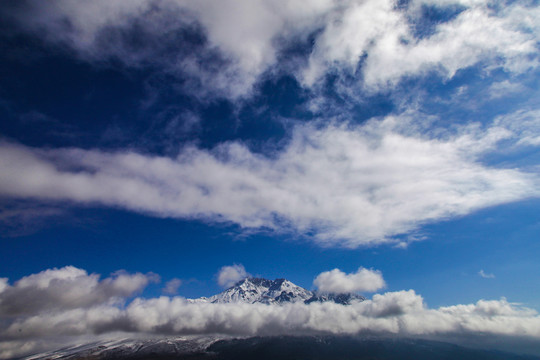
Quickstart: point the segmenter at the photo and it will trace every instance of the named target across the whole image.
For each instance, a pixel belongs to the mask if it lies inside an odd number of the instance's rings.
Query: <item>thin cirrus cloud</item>
[[[0,192],[3,196],[119,207],[156,216],[233,222],[246,229],[268,229],[278,232],[313,233],[313,239],[320,245],[354,247],[396,242],[395,236],[413,231],[423,224],[469,213],[481,208],[539,195],[537,175],[514,169],[492,167],[482,164],[479,159],[497,147],[499,140],[519,141],[514,133],[500,125],[482,129],[477,126],[465,126],[459,131],[444,138],[430,138],[429,134],[415,133],[404,118],[389,117],[359,126],[330,125],[320,129],[310,126],[297,126],[288,146],[270,158],[252,152],[239,142],[225,143],[211,151],[191,147],[184,150],[175,158],[139,154],[129,151],[113,153],[72,148],[41,150],[9,143],[0,144]]]
[[[0,313],[0,358],[11,358],[46,349],[90,339],[97,336],[132,336],[141,334],[152,335],[185,335],[189,334],[245,336],[287,334],[323,335],[327,334],[354,335],[361,334],[440,338],[456,337],[462,341],[474,339],[480,345],[492,345],[491,340],[497,339],[496,348],[518,341],[532,342],[540,340],[540,318],[535,311],[504,300],[481,300],[473,304],[462,304],[431,309],[426,306],[422,297],[413,290],[377,294],[365,301],[346,306],[333,303],[291,304],[280,305],[191,303],[182,297],[136,298],[124,306],[119,302],[104,302],[102,298],[92,297],[86,302],[61,302],[54,307],[44,306],[30,306],[16,315]],[[78,282],[64,282],[73,272],[80,276],[88,276],[84,270],[69,267],[61,269],[48,270],[22,279],[15,283],[14,288],[23,286],[36,292],[52,293],[56,288],[56,282],[63,282],[63,289],[67,295],[81,291]],[[0,293],[0,302],[10,301],[12,288],[3,280],[4,288]],[[124,274],[129,278],[140,275]],[[119,297],[126,300],[127,292]]]
[[[87,4],[76,4],[63,0],[50,2],[28,1],[5,10],[5,16],[15,21],[19,29],[44,37],[47,41],[72,49],[82,58],[91,62],[115,59],[133,67],[152,66],[168,73],[190,78],[191,90],[207,96],[212,93],[231,98],[246,96],[265,72],[281,65],[277,58],[289,44],[313,37],[313,47],[306,60],[297,61],[294,66],[286,65],[304,86],[311,87],[329,72],[352,74],[362,64],[360,77],[367,89],[381,89],[395,84],[405,77],[437,72],[448,79],[461,69],[480,63],[486,69],[502,68],[510,73],[518,74],[538,66],[536,40],[540,31],[540,12],[538,7],[524,1],[516,1],[499,8],[486,1],[447,1],[417,0],[408,2],[406,6],[398,6],[391,0],[348,1],[326,0],[291,1],[279,6],[268,0],[239,1],[141,0],[126,2],[94,1]],[[433,25],[433,30],[423,34],[416,34],[414,30],[422,18],[422,9],[433,6],[443,12],[458,8],[460,12],[455,16]],[[202,40],[185,46],[177,46],[186,36],[186,32],[200,33]],[[219,67],[208,62],[219,57]],[[130,41],[130,35],[139,37],[137,42]]]
[[[320,292],[335,293],[368,292],[374,292],[387,286],[381,272],[377,270],[368,269],[360,267],[355,273],[347,274],[337,268],[320,274],[315,278],[313,283]]]

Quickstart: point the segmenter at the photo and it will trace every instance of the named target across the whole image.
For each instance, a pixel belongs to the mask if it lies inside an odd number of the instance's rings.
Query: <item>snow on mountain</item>
[[[229,338],[225,336],[207,336],[187,336],[171,338],[121,339],[99,341],[77,345],[69,346],[53,351],[33,355],[23,358],[25,360],[50,360],[109,359],[144,359],[161,358],[165,359],[184,358],[196,358],[194,355],[203,354],[210,345],[218,341]]]
[[[288,280],[284,279],[269,280],[261,278],[247,278],[240,281],[230,288],[218,294],[208,298],[204,297],[196,299],[188,299],[193,303],[247,303],[251,304],[256,303],[272,304],[293,303],[300,302],[304,303],[332,301],[340,304],[347,305],[354,301],[362,301],[366,299],[356,294],[318,294],[296,285]]]
[[[322,294],[316,294],[311,298],[305,301],[306,305],[313,302],[327,302],[329,301],[344,305],[349,305],[354,302],[364,301],[365,297],[352,293],[335,294],[331,293],[326,293]]]

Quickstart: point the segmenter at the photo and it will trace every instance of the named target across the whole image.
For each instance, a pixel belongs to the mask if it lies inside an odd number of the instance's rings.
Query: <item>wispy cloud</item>
[[[178,293],[178,289],[179,289],[183,282],[181,279],[175,278],[168,281],[163,289],[163,293],[169,295],[175,295]]]
[[[485,273],[483,269],[482,269],[477,273],[483,278],[495,278],[495,275],[490,273]]]
[[[513,133],[501,126],[484,129],[470,125],[442,139],[413,131],[415,124],[404,118],[390,117],[383,120],[376,119],[361,126],[330,125],[322,128],[306,125],[296,127],[290,143],[280,152],[269,158],[252,152],[238,141],[224,144],[211,151],[188,147],[175,158],[139,154],[130,151],[110,153],[93,150],[71,149],[40,150],[8,143],[0,144],[0,194],[13,198],[29,198],[120,207],[157,216],[234,222],[244,228],[314,233],[314,240],[323,245],[362,246],[393,242],[392,236],[407,233],[425,223],[467,214],[481,208],[539,195],[537,175],[513,169],[502,169],[484,165],[477,159],[495,147],[499,140],[512,138]]]

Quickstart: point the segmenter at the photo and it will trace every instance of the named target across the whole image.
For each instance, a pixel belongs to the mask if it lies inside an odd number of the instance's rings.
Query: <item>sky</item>
[[[104,336],[113,333],[174,334],[222,332],[247,335],[297,331],[342,333],[385,332],[422,336],[473,337],[481,333],[526,341],[532,352],[540,353],[540,243],[540,4],[534,0],[289,0],[154,0],[73,2],[66,0],[5,1],[0,6],[0,358],[7,358],[73,340],[67,335]],[[193,309],[183,299],[214,295],[245,276],[284,278],[310,290],[360,293],[369,299],[354,310],[291,307],[288,311],[321,320],[313,325],[300,316],[289,321],[266,308]],[[366,317],[364,325],[339,323],[323,316],[347,317]],[[233,312],[257,319],[246,326]],[[156,309],[163,309],[163,317],[149,323]],[[110,315],[111,321],[97,320],[100,313]],[[214,314],[227,313],[219,323]]]

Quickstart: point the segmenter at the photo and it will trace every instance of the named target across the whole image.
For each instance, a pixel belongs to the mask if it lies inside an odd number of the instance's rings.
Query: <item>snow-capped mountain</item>
[[[212,303],[247,303],[251,304],[256,303],[272,304],[293,303],[300,302],[305,303],[330,301],[346,305],[350,304],[353,301],[362,301],[366,299],[356,294],[318,294],[296,285],[285,279],[270,280],[261,278],[247,278],[240,281],[230,288],[218,294],[208,298],[191,299],[190,302],[197,303],[205,302]]]

